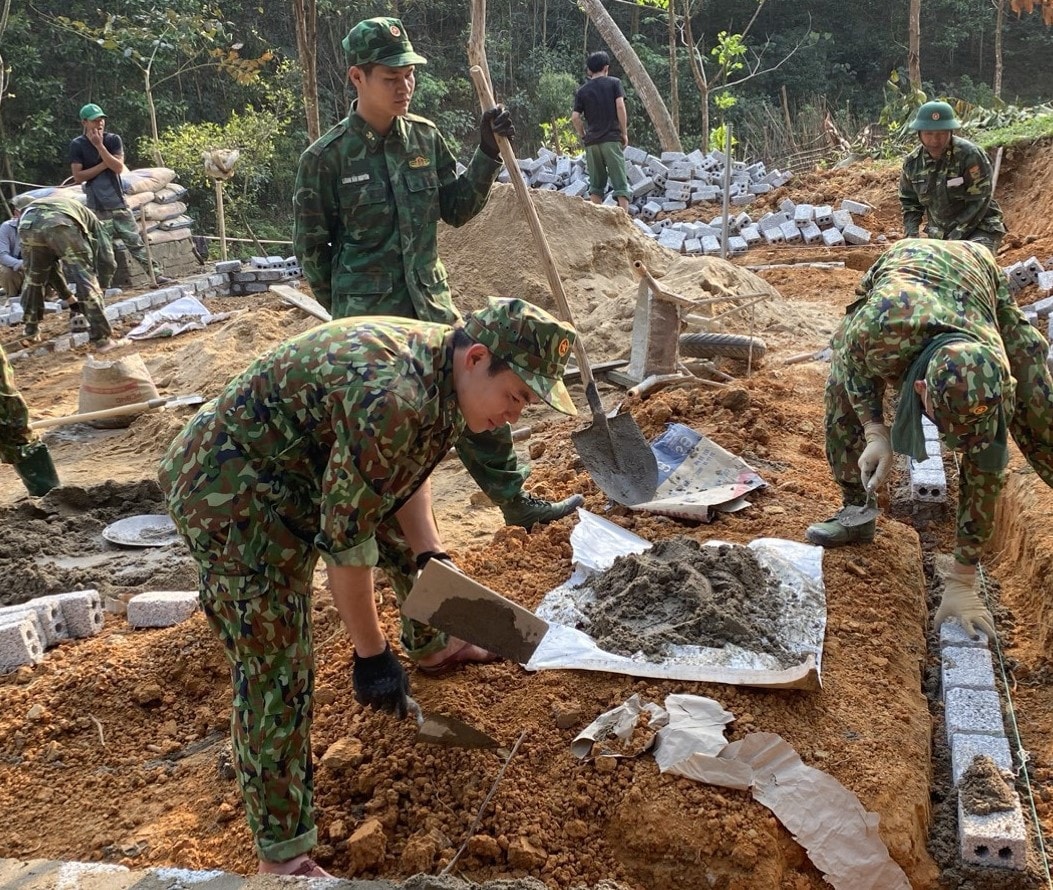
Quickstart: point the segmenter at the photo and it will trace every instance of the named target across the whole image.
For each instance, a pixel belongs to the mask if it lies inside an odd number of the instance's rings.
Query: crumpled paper
[[[146,313],[140,323],[126,335],[132,339],[145,339],[173,337],[188,331],[204,329],[210,323],[229,318],[232,313],[222,313],[212,314],[196,297],[183,297],[168,304],[162,308]]]
[[[757,732],[728,745],[723,730],[735,717],[713,699],[676,693],[665,698],[665,708],[640,701],[638,694],[598,718],[573,741],[571,750],[580,758],[591,752],[593,743],[611,734],[623,739],[630,738],[637,722],[646,713],[652,726],[658,726],[654,756],[660,770],[709,784],[750,791],[755,799],[770,810],[788,830],[836,890],[911,890],[904,871],[892,860],[878,830],[879,816],[864,809],[857,796],[828,774],[805,764],[791,745],[775,733]]]

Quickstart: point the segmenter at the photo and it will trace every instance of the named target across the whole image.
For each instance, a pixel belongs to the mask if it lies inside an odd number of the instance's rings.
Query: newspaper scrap
[[[686,694],[667,695],[663,707],[641,701],[638,694],[602,715],[573,740],[572,751],[580,760],[594,752],[595,744],[613,736],[623,740],[632,738],[640,722],[657,728],[653,754],[660,770],[701,782],[751,792],[755,800],[769,809],[805,850],[809,858],[835,890],[910,890],[910,883],[900,866],[891,858],[878,830],[879,816],[863,807],[857,796],[828,773],[805,765],[795,750],[776,733],[754,732],[728,745],[723,730],[735,717],[712,699]]]
[[[706,522],[712,521],[714,511],[733,512],[748,505],[743,496],[766,485],[763,479],[746,463],[696,431],[682,424],[669,424],[664,432],[652,442],[651,447],[657,459],[659,471],[659,483],[654,500],[631,506],[635,510]]]

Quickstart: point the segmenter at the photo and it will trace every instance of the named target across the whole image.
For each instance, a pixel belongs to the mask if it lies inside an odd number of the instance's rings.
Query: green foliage
[[[1029,143],[1039,139],[1053,137],[1053,106],[1048,104],[1027,109],[1008,107],[985,118],[982,126],[974,119],[969,122],[970,134],[977,144],[986,149],[1001,146],[1009,147],[1018,144]]]
[[[727,136],[727,124],[722,124],[711,130],[710,134],[708,150],[715,150],[723,152],[726,150]],[[732,134],[731,143],[732,153],[739,143],[737,138]]]

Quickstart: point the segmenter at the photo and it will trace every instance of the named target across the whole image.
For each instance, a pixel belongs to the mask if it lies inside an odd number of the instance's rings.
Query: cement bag
[[[157,244],[182,240],[193,238],[193,233],[190,227],[172,230],[164,230],[148,231],[147,238],[150,244]]]
[[[162,204],[166,204],[181,200],[188,194],[188,189],[178,183],[174,182],[155,192],[155,201]]]
[[[99,360],[89,355],[84,364],[78,402],[78,414],[128,405],[157,398],[159,394],[140,354],[134,353],[123,358],[112,360]],[[124,415],[90,422],[96,428],[113,429],[127,427],[137,414]]]
[[[153,220],[168,220],[177,217],[186,213],[187,209],[187,204],[177,201],[163,204],[153,201],[144,205],[143,210],[148,221]]]
[[[188,229],[194,225],[195,221],[190,217],[186,215],[180,215],[169,219],[165,219],[159,223],[160,230],[169,231],[179,229]]]
[[[154,193],[150,191],[145,191],[135,194],[125,195],[125,201],[129,208],[134,211],[138,210],[145,205],[150,203],[154,198]]]
[[[23,207],[33,200],[45,197],[58,196],[72,199],[86,205],[86,195],[80,185],[66,187],[43,187],[21,193],[13,199],[15,206]]]
[[[121,175],[123,189],[126,194],[136,194],[146,191],[155,192],[171,183],[176,177],[175,171],[168,168],[157,167],[159,168],[145,168],[129,171]]]

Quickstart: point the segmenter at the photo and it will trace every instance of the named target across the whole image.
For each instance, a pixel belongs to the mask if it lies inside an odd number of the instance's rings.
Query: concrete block
[[[104,621],[101,598],[97,590],[87,589],[38,598],[58,603],[63,615],[69,635],[74,638],[81,638],[98,634],[102,629]]]
[[[855,215],[864,216],[872,212],[873,208],[871,205],[861,202],[848,199],[842,199],[839,209],[843,210]]]
[[[215,273],[228,273],[240,271],[242,267],[242,264],[240,260],[226,260],[215,263]]]
[[[992,735],[1004,735],[1004,729],[999,696],[995,691],[955,688],[946,690],[944,694],[947,740],[949,746],[955,733],[968,733]]]
[[[691,195],[691,188],[689,183],[685,181],[668,180],[666,184],[664,194],[667,201],[678,201],[685,202],[689,200]]]
[[[71,335],[71,344],[72,348],[78,348],[87,346],[90,340],[90,336],[88,332],[79,332]]]
[[[104,310],[104,317],[111,323],[116,322],[121,317],[121,313],[116,304],[114,305],[106,306]]]
[[[798,204],[793,211],[793,221],[798,227],[802,227],[813,220],[814,216],[814,206],[810,204]]]
[[[1044,271],[1037,274],[1036,285],[1043,296],[1053,296],[1053,271]]]
[[[793,219],[795,212],[796,205],[790,198],[784,198],[778,203],[779,210],[787,215],[787,219]]]
[[[677,181],[685,183],[689,182],[695,175],[695,169],[694,165],[684,159],[678,159],[669,164],[667,178],[667,187],[670,182]],[[663,162],[665,162],[665,153],[663,153]]]
[[[53,347],[53,351],[57,353],[61,353],[69,351],[73,348],[72,341],[70,336],[58,336],[52,341]]]
[[[959,688],[996,690],[991,653],[986,649],[970,647],[949,647],[941,651],[941,669],[942,685],[944,690]]]
[[[719,239],[715,236],[706,236],[701,239],[702,243],[703,253],[709,256],[719,256],[721,252],[721,244]]]
[[[659,236],[658,243],[661,245],[677,252],[681,252],[685,239],[684,233],[670,228],[665,228]]]
[[[825,245],[830,247],[843,245],[845,243],[844,238],[840,230],[834,227],[821,230],[822,241]]]
[[[785,242],[790,243],[798,242],[802,241],[802,236],[799,228],[794,222],[787,222],[782,224],[780,228]]]
[[[633,163],[627,163],[626,168],[626,175],[629,185],[634,185],[642,181],[647,177],[641,167]]]
[[[751,204],[756,197],[752,194],[745,193],[732,196],[729,203],[734,206],[745,206]]]
[[[845,227],[853,224],[852,214],[844,210],[836,210],[831,215],[831,220],[833,225],[842,231]]]
[[[869,243],[871,238],[871,233],[867,230],[853,224],[845,226],[841,231],[845,241],[849,244],[861,245]]]
[[[582,197],[588,193],[588,183],[582,180],[578,180],[565,187],[563,193],[571,197]],[[634,191],[634,197],[638,196]]]
[[[139,594],[128,600],[126,615],[129,625],[136,628],[157,627],[168,627],[185,621],[198,609],[198,591],[152,591]]]
[[[988,638],[982,631],[978,631],[976,640],[969,636],[961,625],[955,621],[945,621],[940,627],[940,648],[955,647],[988,648]]]
[[[668,200],[661,202],[662,212],[673,212],[686,209],[688,205],[687,205],[686,201],[672,201]],[[611,203],[615,203],[612,198]]]
[[[745,239],[739,236],[731,236],[728,240],[728,252],[732,255],[737,255],[745,253],[748,249],[749,246]]]
[[[960,800],[958,808],[960,852],[963,861],[974,865],[1024,871],[1027,867],[1027,827],[1018,801],[1013,810],[982,815],[966,813]]]
[[[24,603],[0,608],[0,619],[10,616],[23,615],[30,613],[36,615],[39,621],[43,642],[49,647],[69,637],[66,626],[64,616],[59,605],[55,602],[34,598]]]
[[[748,191],[752,194],[757,195],[766,194],[772,191],[773,187],[770,183],[760,182],[752,182],[748,188]]]
[[[641,208],[641,217],[646,220],[653,220],[661,210],[661,205],[657,202],[653,201],[649,201]]]
[[[817,243],[823,240],[823,232],[813,221],[809,221],[806,225],[800,226],[801,236],[805,244],[812,244]]]
[[[688,238],[684,240],[683,249],[683,253],[690,255],[694,255],[701,254],[703,251],[701,238]]]
[[[815,223],[822,229],[826,229],[833,225],[833,208],[829,205],[819,205],[814,207],[814,214],[813,218]]]
[[[638,218],[634,218],[631,223],[637,227],[640,231],[649,236],[653,236],[654,234],[646,223],[642,220]]]
[[[780,244],[785,242],[785,240],[781,227],[775,227],[762,230],[762,235],[768,244]]]
[[[637,165],[644,165],[648,159],[648,155],[646,151],[632,146],[626,146],[623,152],[623,154],[627,161]]]
[[[42,645],[46,648],[47,644],[46,639],[46,632],[44,629],[39,616],[34,610],[22,609],[21,610],[0,614],[0,626],[13,625],[19,625],[28,620],[32,624],[33,630]]]
[[[124,302],[130,302],[135,308],[135,312],[145,312],[152,308],[152,299],[147,293],[139,296],[134,297],[129,301]]]
[[[756,225],[750,225],[743,227],[738,234],[746,241],[747,245],[753,246],[762,242],[762,236],[760,231]]]
[[[782,212],[767,215],[761,218],[757,221],[757,225],[761,232],[763,233],[772,228],[779,228],[783,223],[788,221],[788,216]]]
[[[952,785],[956,785],[977,756],[986,756],[991,758],[999,769],[1008,772],[1013,771],[1011,754],[1009,744],[1005,736],[997,736],[961,733],[954,736],[951,741],[952,771]]]
[[[0,625],[0,672],[9,672],[23,665],[40,663],[44,657],[44,646],[35,628],[34,621],[27,616],[20,621]]]
[[[909,460],[909,472],[912,500],[933,503],[945,503],[947,496],[947,485],[942,460],[937,457],[920,462]]]

